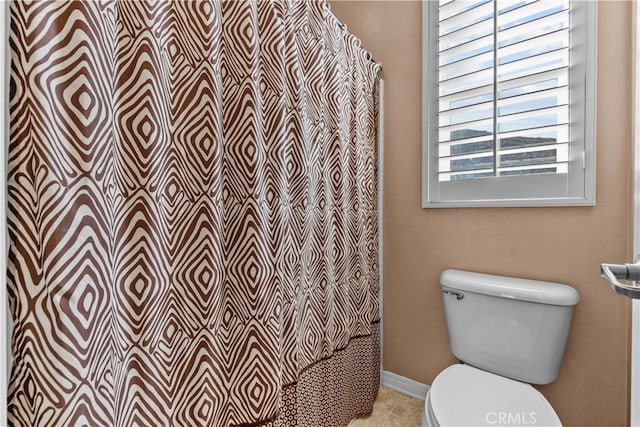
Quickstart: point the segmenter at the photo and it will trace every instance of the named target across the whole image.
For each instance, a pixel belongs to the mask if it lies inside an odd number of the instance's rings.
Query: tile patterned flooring
[[[421,423],[421,415],[424,405],[424,401],[419,399],[413,398],[386,387],[380,387],[376,401],[375,401],[372,414],[352,420],[347,427],[420,427]]]

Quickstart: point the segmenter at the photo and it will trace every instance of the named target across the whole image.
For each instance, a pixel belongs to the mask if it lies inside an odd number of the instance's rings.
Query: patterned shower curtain
[[[379,339],[376,147],[379,67],[319,1],[263,1],[55,1],[11,3],[11,60],[9,178],[9,289],[13,361],[8,402],[9,424],[19,426],[125,426],[345,425],[351,417],[370,411],[379,384]]]

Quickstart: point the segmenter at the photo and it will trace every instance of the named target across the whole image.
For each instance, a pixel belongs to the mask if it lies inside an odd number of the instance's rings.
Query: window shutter
[[[544,173],[567,173],[569,133],[569,1],[483,1],[441,1],[439,9],[438,75],[439,135],[439,180],[471,179],[487,177]]]
[[[430,56],[425,63],[436,76],[426,78],[429,92],[427,113],[430,160],[432,187],[436,189],[436,199],[445,200],[449,197],[442,192],[451,186],[453,198],[464,199],[464,192],[449,182],[466,181],[471,193],[489,186],[488,182],[513,177],[513,182],[526,182],[525,188],[534,188],[524,177],[553,175],[538,179],[546,185],[562,186],[561,190],[549,192],[549,198],[573,198],[570,167],[584,157],[585,131],[576,131],[576,123],[585,125],[585,94],[575,96],[574,92],[585,91],[585,77],[572,70],[572,66],[584,72],[585,52],[583,41],[575,41],[576,34],[583,36],[586,19],[576,13],[570,0],[441,0],[430,6],[436,16],[430,18]],[[505,199],[547,198],[539,189],[519,193],[510,189]],[[500,190],[489,190],[484,199],[501,199]],[[496,187],[513,188],[500,182]],[[579,144],[572,144],[572,139],[580,138]]]

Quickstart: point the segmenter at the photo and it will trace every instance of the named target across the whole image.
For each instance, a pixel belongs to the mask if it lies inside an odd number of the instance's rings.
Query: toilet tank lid
[[[578,291],[572,287],[564,284],[535,280],[493,275],[459,270],[447,269],[441,273],[440,283],[444,286],[458,290],[471,292],[499,297],[553,305],[570,306],[577,304],[580,298]]]

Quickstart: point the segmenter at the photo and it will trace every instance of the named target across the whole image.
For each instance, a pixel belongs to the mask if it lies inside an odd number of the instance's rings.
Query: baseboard
[[[429,386],[406,377],[387,371],[382,371],[382,385],[400,392],[407,395],[424,400],[429,389]]]

